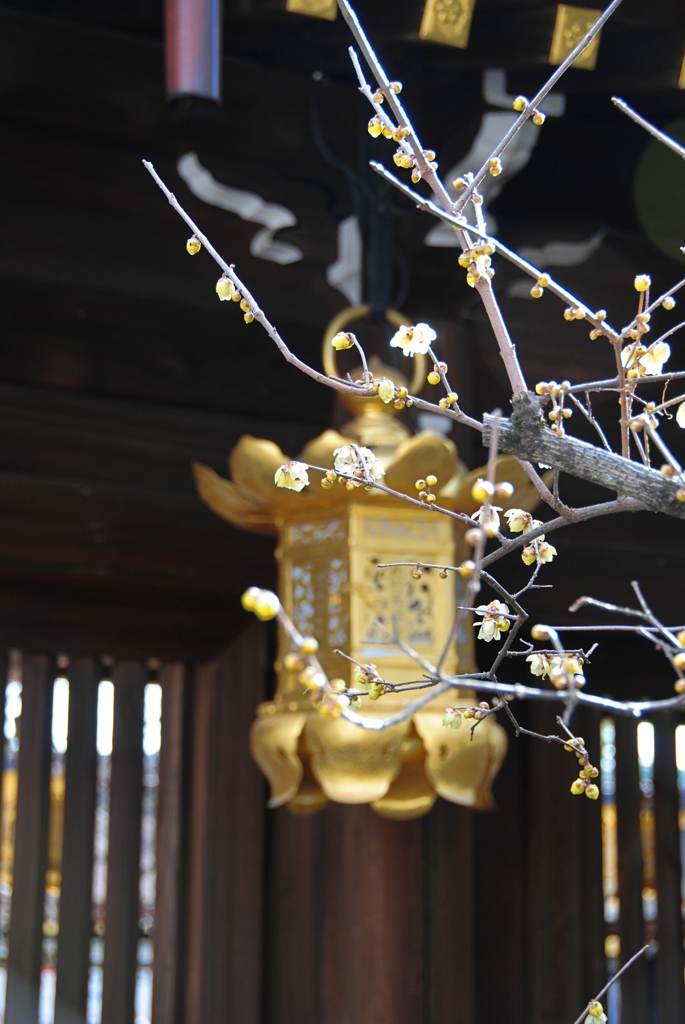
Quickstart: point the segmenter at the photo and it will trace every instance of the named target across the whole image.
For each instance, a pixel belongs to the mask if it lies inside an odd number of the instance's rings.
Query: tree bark
[[[647,508],[678,518],[685,518],[685,502],[676,499],[676,492],[682,484],[666,477],[659,471],[587,443],[567,436],[560,437],[547,427],[541,411],[541,403],[535,394],[527,392],[513,398],[513,412],[511,418],[499,417],[498,450],[535,463],[544,463],[569,474],[614,491],[619,495],[631,497],[641,501]],[[483,444],[488,447],[492,436],[493,415],[487,413],[484,417]]]

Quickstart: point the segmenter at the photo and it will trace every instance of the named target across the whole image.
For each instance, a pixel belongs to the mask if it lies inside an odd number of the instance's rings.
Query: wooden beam
[[[147,673],[143,664],[136,661],[118,663],[113,670],[114,694],[114,722],[111,770],[108,865],[103,982],[102,1024],[130,1024],[134,1016],[134,1001],[136,977],[139,909],[140,844],[143,758],[142,741],[143,727],[144,689]]]
[[[683,868],[681,864],[678,820],[679,806],[675,752],[675,727],[679,720],[677,715],[661,715],[655,722],[654,800],[658,906],[658,951],[656,960],[657,1007],[660,1021],[682,1021],[685,1017],[685,1000],[683,944],[683,923],[681,905],[681,881]]]
[[[180,954],[182,915],[182,863],[183,827],[185,818],[184,799],[184,774],[186,755],[185,732],[186,689],[185,668],[180,663],[162,666],[159,677],[162,688],[162,745],[160,753],[157,822],[156,866],[157,873],[154,940],[154,974],[152,1024],[177,1024],[180,1018],[181,977],[185,967]]]
[[[262,984],[263,835],[265,811],[265,784],[249,754],[248,734],[257,703],[265,696],[266,634],[264,627],[255,622],[213,663],[196,672],[191,698],[192,730],[190,765],[189,872],[187,886],[186,970],[184,1024],[208,1024],[220,1018],[254,1024],[261,1020]]]
[[[77,658],[71,660],[68,671],[69,685],[69,719],[64,812],[64,834],[60,904],[60,927],[58,951],[55,1024],[85,1024],[86,1018],[91,939],[93,935],[92,904],[92,878],[94,821],[97,781],[97,752],[96,747],[98,686],[102,673],[99,663],[94,658]]]
[[[22,687],[21,742],[19,753],[14,872],[9,947],[6,1013],[7,1024],[26,1024],[37,1021],[42,949],[50,796],[52,704],[55,673],[53,660],[43,654],[31,654],[23,657]]]

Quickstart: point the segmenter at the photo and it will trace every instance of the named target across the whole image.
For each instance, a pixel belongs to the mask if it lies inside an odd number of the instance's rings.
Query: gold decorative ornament
[[[564,4],[558,4],[549,58],[550,65],[558,65],[562,63],[596,22],[601,14],[600,10],[572,6]],[[594,70],[597,62],[601,33],[601,29],[574,61],[572,67],[579,69]]]
[[[335,20],[337,16],[337,4],[336,0],[286,0],[286,11],[329,20]]]
[[[462,526],[445,517],[420,511],[378,490],[319,487],[319,474],[310,469],[311,484],[299,493],[276,487],[273,473],[290,458],[272,441],[243,436],[229,455],[232,480],[223,479],[210,467],[194,464],[199,495],[214,512],[242,529],[278,535],[279,598],[300,634],[318,639],[320,663],[330,679],[342,678],[342,685],[357,685],[356,666],[332,652],[337,649],[364,664],[371,663],[388,683],[415,678],[416,663],[392,645],[378,624],[393,629],[423,656],[435,663],[453,623],[462,581],[455,572],[442,579],[438,570],[424,570],[418,580],[407,567],[379,570],[378,563],[418,558],[423,562],[455,566],[471,555]],[[506,750],[506,732],[492,717],[482,721],[472,736],[467,725],[458,731],[441,725],[447,703],[476,701],[472,690],[437,697],[410,718],[381,731],[365,730],[340,718],[325,716],[311,703],[285,634],[280,634],[276,666],[278,682],[275,698],[259,705],[251,733],[252,754],[271,785],[270,807],[286,804],[294,814],[312,814],[331,801],[350,804],[367,803],[380,815],[403,820],[427,814],[439,795],[450,801],[483,809],[491,806],[490,788]],[[332,469],[335,449],[354,441],[372,449],[385,468],[384,483],[395,490],[416,497],[415,481],[434,474],[438,482],[433,489],[441,506],[471,514],[478,508],[470,489],[486,469],[464,470],[453,442],[426,430],[415,436],[395,416],[395,409],[378,398],[340,396],[355,415],[340,431],[328,430],[307,444],[299,457],[304,463]],[[506,508],[534,509],[539,501],[538,494],[513,456],[498,459],[497,480],[510,480],[516,489],[511,497],[498,499]],[[446,671],[475,671],[473,629],[470,622],[463,627],[447,657]],[[386,718],[414,697],[415,693],[387,693],[378,701],[363,700],[362,714],[372,718]],[[327,372],[337,375],[330,340],[344,325],[369,311],[356,306],[333,319],[326,332],[323,352]],[[403,374],[372,356],[368,365],[374,377],[385,376],[398,387],[408,387]],[[399,313],[387,314],[393,326],[407,322]]]
[[[426,0],[419,32],[419,38],[436,42],[460,48],[466,48],[468,43],[475,0]]]

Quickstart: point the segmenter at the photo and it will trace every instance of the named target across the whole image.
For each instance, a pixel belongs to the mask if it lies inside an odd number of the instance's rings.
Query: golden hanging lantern
[[[380,491],[339,487],[323,490],[314,483],[300,494],[275,487],[274,472],[289,459],[274,442],[245,435],[228,456],[232,480],[226,480],[204,465],[193,465],[199,495],[214,512],[242,529],[278,535],[279,598],[299,632],[319,639],[318,659],[329,678],[346,677],[346,685],[355,685],[355,666],[333,653],[336,648],[360,662],[376,664],[379,675],[391,683],[421,678],[421,670],[414,660],[390,644],[378,623],[394,632],[428,661],[436,663],[452,627],[459,596],[454,574],[443,580],[436,570],[424,570],[419,580],[406,568],[378,569],[378,563],[413,560],[455,566],[469,555],[461,524],[428,510],[424,513]],[[476,809],[492,806],[491,786],[506,751],[506,732],[493,718],[484,719],[475,731],[446,729],[441,723],[447,703],[476,701],[472,691],[462,689],[457,696],[439,695],[406,720],[382,730],[365,730],[345,720],[320,714],[283,660],[291,645],[281,632],[276,667],[278,683],[274,700],[260,703],[251,733],[251,752],[271,786],[270,808],[286,804],[294,814],[313,814],[331,801],[351,804],[368,803],[381,816],[408,820],[428,813],[438,796]],[[332,469],[334,450],[353,441],[372,449],[384,466],[387,487],[415,497],[415,480],[433,473],[439,480],[435,491],[441,506],[471,514],[477,507],[470,488],[485,468],[466,473],[453,442],[427,430],[413,436],[379,398],[341,397],[356,416],[340,430],[326,430],[303,449],[301,461]],[[496,479],[512,481],[516,491],[505,507],[534,508],[540,499],[515,458],[499,457]],[[443,666],[447,673],[475,671],[473,630],[469,622],[455,639]],[[363,714],[375,718],[387,718],[418,696],[414,690],[364,702]],[[347,323],[369,311],[358,306],[333,319],[324,338],[324,364],[328,375],[337,375],[330,338]],[[368,365],[375,377],[390,377],[398,387],[409,387],[402,375],[373,356]],[[410,392],[417,393],[425,379],[425,357],[417,357]],[[394,311],[387,318],[394,326],[407,321]]]

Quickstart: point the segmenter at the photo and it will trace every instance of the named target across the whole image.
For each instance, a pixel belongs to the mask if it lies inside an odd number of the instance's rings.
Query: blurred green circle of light
[[[685,256],[679,248],[685,245],[685,160],[656,139],[651,139],[638,162],[634,183],[634,196],[637,215],[641,225],[651,242],[662,252],[677,261],[685,264]],[[662,130],[678,142],[685,145],[685,120],[680,119],[665,126]]]

